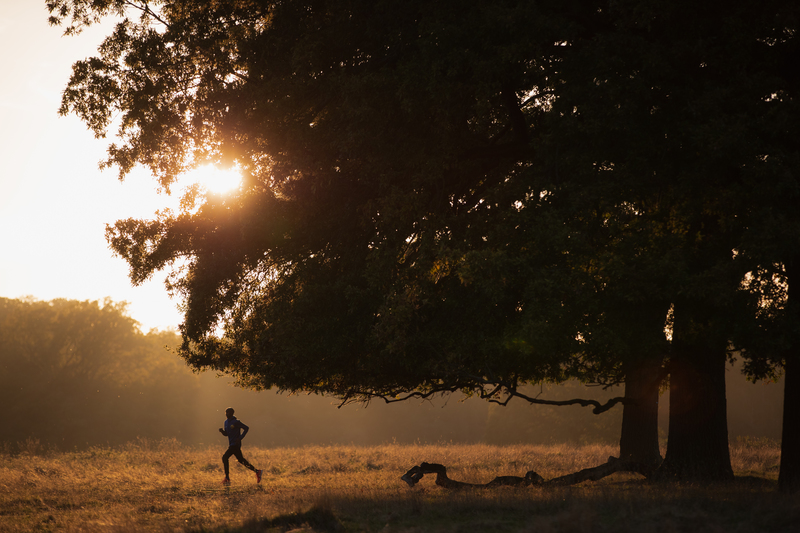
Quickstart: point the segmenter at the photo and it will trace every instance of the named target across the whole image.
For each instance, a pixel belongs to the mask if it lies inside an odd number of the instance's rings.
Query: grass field
[[[780,448],[772,442],[742,441],[730,445],[737,482],[725,485],[649,484],[635,474],[616,474],[600,481],[559,488],[503,488],[448,491],[435,486],[433,476],[428,476],[412,489],[398,478],[411,467],[424,461],[445,464],[452,479],[483,484],[497,475],[522,475],[533,469],[546,479],[603,463],[618,450],[606,445],[581,446],[391,445],[371,447],[337,446],[267,449],[244,447],[245,457],[265,472],[261,485],[257,485],[253,474],[231,460],[232,487],[222,488],[221,448],[189,449],[170,439],[156,443],[141,441],[115,449],[99,448],[67,453],[45,452],[33,441],[21,446],[22,451],[0,453],[0,531],[77,531],[100,532],[154,531],[229,532],[249,531],[382,532],[572,532],[605,531],[638,532],[703,531],[715,532],[800,531],[800,496],[788,496],[776,492]]]

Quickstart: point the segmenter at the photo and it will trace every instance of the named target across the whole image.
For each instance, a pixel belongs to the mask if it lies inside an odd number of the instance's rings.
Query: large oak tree
[[[774,133],[796,115],[790,57],[796,57],[796,8],[787,1],[704,4],[677,1],[485,2],[260,1],[139,3],[116,0],[52,0],[53,21],[73,32],[107,14],[124,17],[94,57],[75,64],[61,111],[77,113],[100,136],[116,126],[119,141],[109,147],[108,161],[123,177],[136,164],[146,165],[167,189],[184,170],[200,163],[237,164],[246,176],[240,192],[226,197],[188,193],[180,213],[161,213],[155,220],[120,220],[107,232],[113,249],[128,260],[136,283],[173,264],[169,285],[185,302],[183,355],[191,365],[233,372],[245,385],[333,393],[346,400],[463,390],[502,402],[521,394],[524,383],[575,375],[602,382],[635,385],[625,412],[650,424],[664,363],[670,374],[672,410],[664,476],[730,478],[725,419],[724,365],[729,349],[745,347],[756,368],[772,369],[784,359],[758,355],[768,348],[756,325],[792,315],[763,295],[779,294],[781,277],[756,276],[763,284],[743,282],[790,260],[751,236],[772,231],[752,207],[752,186],[766,181],[758,206],[767,210],[796,185],[796,147],[790,137]],[[663,338],[668,310],[671,317],[672,343]],[[656,454],[651,437],[636,454]]]

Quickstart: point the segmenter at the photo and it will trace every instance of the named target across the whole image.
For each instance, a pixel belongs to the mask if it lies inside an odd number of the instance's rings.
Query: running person
[[[229,446],[222,458],[224,469],[225,477],[222,483],[225,485],[230,485],[229,470],[229,458],[234,455],[240,464],[256,473],[256,482],[261,483],[262,469],[257,469],[244,458],[241,449],[241,441],[249,431],[249,427],[243,423],[234,416],[234,409],[230,407],[226,409],[226,419],[224,422],[224,427],[218,429],[223,436],[227,436],[229,441]]]

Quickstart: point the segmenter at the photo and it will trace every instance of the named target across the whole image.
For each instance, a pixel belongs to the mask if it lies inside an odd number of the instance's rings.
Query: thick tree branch
[[[404,392],[393,394],[384,394],[367,391],[352,391],[345,395],[341,402],[339,407],[358,401],[368,401],[374,398],[383,400],[387,404],[405,401],[415,398],[422,399],[428,399],[437,395],[456,392],[460,390],[473,389],[479,389],[480,398],[499,405],[506,406],[512,398],[519,398],[532,404],[556,406],[562,406],[579,405],[584,407],[593,406],[592,414],[602,414],[620,403],[624,404],[631,401],[628,397],[615,397],[603,403],[596,400],[584,399],[556,400],[546,400],[528,396],[517,391],[515,386],[511,386],[503,383],[484,381],[478,384],[459,384],[437,387],[425,392],[420,391]],[[504,390],[507,397],[503,399],[497,399]],[[485,386],[493,387],[489,392],[484,391]]]
[[[508,396],[503,400],[498,400],[490,399],[490,403],[496,403],[504,406],[514,397],[520,398],[530,403],[535,404],[558,406],[579,405],[584,407],[589,406],[594,406],[593,414],[600,414],[609,410],[619,403],[624,403],[629,400],[623,397],[615,397],[602,404],[598,401],[594,400],[579,399],[563,400],[558,401],[554,400],[544,400],[527,396],[514,390],[509,392]]]

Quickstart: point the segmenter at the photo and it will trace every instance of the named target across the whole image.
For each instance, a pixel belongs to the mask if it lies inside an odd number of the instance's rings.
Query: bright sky
[[[41,300],[64,298],[83,300],[101,300],[106,297],[130,303],[129,312],[144,329],[177,327],[181,316],[177,308],[178,302],[169,298],[163,284],[163,273],[139,287],[131,287],[126,262],[112,255],[104,236],[105,224],[129,217],[150,218],[156,209],[175,204],[175,200],[157,193],[156,181],[141,171],[119,183],[115,169],[100,171],[97,163],[103,158],[109,139],[96,139],[76,116],[60,117],[57,112],[61,93],[70,75],[72,62],[95,55],[96,47],[110,28],[93,29],[77,37],[62,37],[61,29],[48,26],[45,0],[0,0],[0,131],[0,296],[11,298],[31,296]]]

